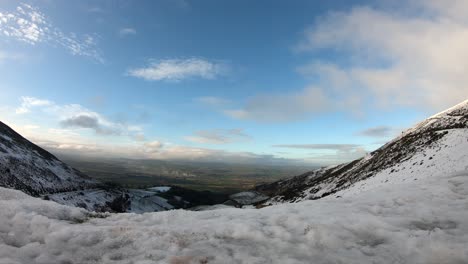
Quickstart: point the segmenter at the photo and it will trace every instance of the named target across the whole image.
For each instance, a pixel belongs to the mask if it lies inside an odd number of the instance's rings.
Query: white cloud
[[[124,122],[117,122],[109,120],[102,115],[86,108],[78,104],[72,104],[60,105],[48,100],[24,96],[26,97],[21,97],[21,105],[14,111],[19,115],[29,114],[33,108],[36,115],[38,110],[39,111],[48,115],[60,123],[60,125],[68,130],[73,129],[90,129],[101,135],[121,135],[133,138],[142,136],[142,127],[135,125],[130,125]]]
[[[30,112],[30,108],[38,106],[47,106],[52,105],[52,102],[47,100],[40,99],[32,97],[21,97],[22,104],[14,111],[18,114],[24,114]]]
[[[128,27],[126,28],[121,28],[119,31],[119,35],[122,37],[129,35],[135,35],[137,33],[136,29],[132,28],[128,28]]]
[[[195,101],[204,105],[212,107],[216,107],[225,106],[228,104],[230,104],[230,101],[226,99],[217,97],[209,96],[205,96],[203,97],[199,97],[195,99]]]
[[[468,76],[465,71],[468,67],[468,20],[465,15],[468,10],[467,1],[414,1],[410,2],[414,12],[400,9],[379,9],[368,7],[358,7],[346,12],[331,13],[318,20],[316,24],[305,32],[305,40],[297,47],[301,51],[314,51],[325,49],[339,53],[346,63],[323,63],[315,68],[307,67],[300,69],[303,73],[318,76],[326,83],[339,83],[344,98],[359,95],[359,99],[373,98],[377,107],[405,106],[423,108],[431,110],[441,110],[466,98],[468,94]],[[328,66],[328,72],[324,72],[324,65]]]
[[[197,58],[192,58],[188,59],[170,59],[151,62],[147,67],[131,69],[128,71],[128,75],[147,80],[154,81],[166,80],[171,81],[180,81],[184,79],[194,78],[213,79],[222,74],[226,71],[226,65],[221,62],[215,62]]]
[[[0,107],[0,114],[4,122],[32,141],[56,154],[77,154],[91,156],[98,156],[171,160],[185,160],[205,162],[258,163],[270,163],[282,164],[303,162],[300,160],[286,159],[271,155],[248,152],[233,152],[215,149],[201,148],[184,146],[158,140],[145,138],[142,127],[121,122],[112,121],[100,114],[77,104],[60,105],[52,101],[30,97],[22,97],[22,105],[26,106],[27,112],[16,114],[10,107]],[[227,135],[221,133],[221,137],[226,136],[227,140],[219,137],[218,141],[234,141],[251,139],[240,129],[217,130],[199,133],[208,139],[213,132],[216,137],[219,130]],[[93,130],[99,137],[84,132]],[[40,122],[41,126],[31,125],[31,122]],[[54,124],[62,124],[55,128]],[[113,131],[106,133],[101,130]]]
[[[197,143],[208,144],[223,144],[235,142],[240,142],[250,140],[251,138],[250,136],[244,133],[242,129],[215,129],[213,130],[206,130],[196,131],[194,136],[189,136],[185,137],[186,140]]]
[[[89,35],[85,35],[80,38],[76,34],[63,32],[60,28],[53,25],[45,15],[36,8],[30,5],[25,4],[21,4],[16,7],[15,11],[8,12],[0,12],[0,37],[10,38],[33,45],[40,43],[47,43],[60,46],[68,50],[73,55],[89,57],[99,62],[104,62],[97,48],[96,36]]]
[[[284,122],[301,119],[311,114],[318,113],[325,111],[330,107],[330,100],[323,90],[317,87],[309,87],[300,91],[286,94],[260,95],[250,98],[249,99],[244,107],[240,109],[236,109],[226,110],[225,113],[230,116],[237,119],[245,119],[263,122]]]
[[[148,142],[144,143],[144,151],[148,153],[154,153],[158,152],[162,149],[163,145],[164,144],[159,141],[150,141],[152,142]]]
[[[3,63],[9,61],[22,61],[26,59],[26,57],[24,54],[20,53],[4,51],[0,50],[0,63]]]

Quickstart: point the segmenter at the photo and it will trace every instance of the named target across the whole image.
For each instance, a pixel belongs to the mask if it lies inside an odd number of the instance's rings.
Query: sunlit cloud
[[[224,74],[226,71],[226,66],[223,62],[210,61],[198,58],[192,58],[188,59],[172,59],[155,61],[151,61],[148,66],[140,68],[136,68],[128,70],[128,75],[139,78],[151,81],[159,81],[163,80],[172,81],[180,81],[186,79],[196,78],[209,79],[214,79],[220,75]]]
[[[122,135],[134,138],[138,135],[142,135],[142,130],[140,126],[126,124],[128,123],[112,121],[97,112],[90,110],[78,104],[61,105],[49,100],[24,96],[26,97],[21,97],[21,102],[20,106],[16,108],[15,112],[19,115],[24,115],[30,113],[35,114],[39,111],[49,115],[53,118],[56,119],[60,126],[67,129],[87,129],[92,130],[99,135]]]
[[[26,96],[21,98],[21,105],[14,111],[18,114],[24,114],[30,112],[30,109],[37,106],[49,106],[53,104],[51,101],[30,97],[29,97]]]
[[[362,99],[372,98],[376,107],[406,106],[434,110],[440,110],[450,106],[465,98],[468,93],[468,76],[466,72],[468,65],[468,20],[465,15],[468,10],[467,1],[439,1],[435,0],[425,1],[414,0],[409,2],[405,10],[396,8],[375,8],[367,6],[357,7],[345,12],[334,12],[323,17],[305,31],[303,41],[296,47],[302,53],[330,50],[339,53],[341,57],[346,58],[346,63],[328,61],[301,68],[302,73],[308,76],[314,76],[340,88],[344,98],[358,95]],[[418,12],[408,12],[409,8]]]

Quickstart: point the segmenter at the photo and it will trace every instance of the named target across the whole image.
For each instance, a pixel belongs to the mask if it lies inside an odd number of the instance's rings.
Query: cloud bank
[[[196,131],[194,136],[189,136],[185,137],[186,140],[197,143],[218,144],[223,144],[237,142],[247,141],[251,139],[250,135],[245,134],[242,129],[216,129],[212,130],[206,130]]]

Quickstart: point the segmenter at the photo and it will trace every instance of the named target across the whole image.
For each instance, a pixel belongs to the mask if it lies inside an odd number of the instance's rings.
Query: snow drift
[[[468,171],[454,173],[391,185],[383,185],[347,198],[329,198],[292,204],[285,204],[258,209],[224,209],[198,212],[179,210],[141,214],[99,214],[30,197],[18,191],[0,187],[0,264],[33,263],[204,263],[408,263],[415,264],[466,263],[468,254]]]

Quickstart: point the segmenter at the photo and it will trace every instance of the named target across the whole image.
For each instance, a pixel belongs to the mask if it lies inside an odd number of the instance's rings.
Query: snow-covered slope
[[[431,117],[418,124],[364,158],[336,166],[321,169],[288,179],[256,187],[255,191],[271,197],[260,205],[268,205],[286,202],[297,202],[312,199],[318,199],[331,195],[335,197],[357,193],[374,188],[380,185],[388,185],[442,175],[446,175],[468,169],[468,100],[445,111]]]
[[[167,190],[171,187],[156,187],[145,190],[141,189],[104,189],[100,188],[50,194],[45,197],[49,200],[65,205],[78,207],[97,212],[130,212],[135,213],[156,212],[174,209],[174,206],[169,203],[167,199],[159,196],[163,191],[160,190]]]
[[[0,122],[0,186],[18,189],[35,196],[45,193],[50,193],[88,188],[98,183],[64,163],[48,152],[32,143],[24,138],[2,122]]]
[[[0,263],[16,264],[65,263],[93,264],[100,263],[133,263],[138,264],[161,263],[278,263],[282,264],[309,263],[323,264],[327,263],[357,264],[380,263],[423,264],[463,264],[468,258],[468,170],[452,173],[375,187],[371,190],[338,199],[329,198],[292,204],[284,204],[258,209],[223,209],[199,212],[176,210],[156,213],[134,214],[97,214],[81,209],[65,206],[31,197],[15,190],[0,188]]]

